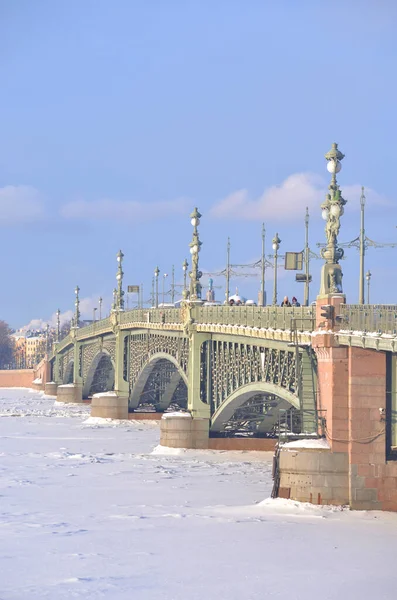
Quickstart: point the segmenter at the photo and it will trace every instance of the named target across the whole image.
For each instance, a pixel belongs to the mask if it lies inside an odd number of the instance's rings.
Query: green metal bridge
[[[68,336],[54,346],[54,352],[50,358],[52,378],[58,384],[74,384],[81,387],[83,399],[94,394],[114,390],[120,396],[128,397],[129,412],[151,409],[162,412],[172,407],[189,410],[193,416],[209,418],[212,432],[224,433],[242,428],[254,433],[270,434],[279,420],[280,409],[294,408],[300,419],[300,426],[305,432],[317,430],[317,361],[312,346],[312,336],[315,329],[315,306],[292,308],[243,306],[239,307],[221,306],[208,307],[187,302],[180,308],[115,311],[108,317],[83,328],[73,328]],[[397,306],[357,305],[342,305],[335,335],[340,345],[395,352],[397,348]]]
[[[113,390],[119,395],[128,396],[129,411],[140,411],[149,406],[158,411],[163,411],[171,407],[187,408],[195,416],[210,418],[212,432],[224,432],[242,425],[251,431],[265,434],[270,433],[278,421],[280,408],[293,408],[300,413],[305,430],[315,430],[316,387],[316,359],[311,347],[311,333],[314,327],[315,307],[288,308],[245,306],[238,307],[220,306],[208,307],[186,302],[182,308],[115,311],[108,317],[85,327],[72,329],[68,336],[55,345],[53,354],[50,358],[52,380],[59,384],[74,384],[82,387],[82,398],[88,398],[97,393]]]

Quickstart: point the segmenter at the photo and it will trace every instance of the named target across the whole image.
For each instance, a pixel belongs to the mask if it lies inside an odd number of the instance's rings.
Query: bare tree
[[[6,368],[10,366],[13,361],[13,347],[12,338],[10,337],[11,331],[8,325],[4,320],[0,320],[0,368]]]

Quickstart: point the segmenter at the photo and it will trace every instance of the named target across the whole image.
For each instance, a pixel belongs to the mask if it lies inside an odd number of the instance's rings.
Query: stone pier
[[[198,449],[207,449],[209,446],[209,419],[203,418],[193,418],[189,412],[184,413],[165,413],[160,422],[160,445],[175,448]]]

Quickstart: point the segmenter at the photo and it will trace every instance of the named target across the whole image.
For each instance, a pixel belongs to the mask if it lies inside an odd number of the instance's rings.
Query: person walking
[[[280,306],[283,307],[291,307],[291,303],[289,301],[288,296],[285,296]]]
[[[293,297],[292,300],[292,307],[299,307],[301,306],[296,297]]]

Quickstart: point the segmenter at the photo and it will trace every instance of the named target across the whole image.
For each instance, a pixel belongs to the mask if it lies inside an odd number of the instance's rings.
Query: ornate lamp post
[[[102,297],[99,297],[98,303],[99,305],[99,320],[101,320],[102,316],[102,304],[103,300]]]
[[[45,350],[47,355],[49,351],[49,325],[47,322],[46,329],[46,348]]]
[[[114,288],[113,293],[113,302],[112,309],[113,311],[117,309],[117,290],[118,289]]]
[[[199,281],[203,273],[199,269],[199,254],[202,243],[199,239],[198,226],[200,223],[200,217],[202,216],[199,212],[197,208],[195,208],[191,215],[191,223],[193,227],[193,233],[192,240],[189,245],[190,247],[190,252],[192,256],[192,270],[190,273],[190,292],[189,296],[191,301],[201,301],[201,291],[202,287],[200,281]]]
[[[77,285],[75,289],[75,293],[76,297],[75,302],[75,308],[74,327],[78,328],[79,327],[80,315],[80,311],[79,306],[80,302],[79,297],[79,293],[80,289],[78,285]]]
[[[183,297],[186,297],[187,293],[187,276],[188,262],[186,258],[185,257],[183,264],[182,263],[182,268],[184,273],[183,278],[184,276],[183,293]]]
[[[261,268],[261,306],[264,307],[266,303],[265,300],[265,272],[266,268],[265,247],[265,238],[266,232],[264,223],[262,223],[262,245]]]
[[[160,271],[158,267],[157,265],[154,272],[156,288],[155,301],[155,307],[158,308],[158,280]]]
[[[367,283],[367,304],[370,304],[370,282],[372,275],[372,273],[368,270],[365,276]]]
[[[118,283],[117,296],[116,310],[120,311],[124,310],[124,293],[122,285],[123,283],[123,276],[124,274],[122,268],[122,263],[124,256],[121,250],[117,253],[118,269],[116,277]]]
[[[323,218],[326,222],[325,230],[327,242],[326,247],[321,249],[321,255],[326,261],[322,268],[320,295],[325,296],[332,294],[342,294],[342,271],[339,261],[344,255],[343,249],[339,247],[337,238],[340,228],[340,218],[344,212],[344,206],[347,202],[343,198],[336,179],[336,175],[341,169],[341,160],[345,157],[338,149],[337,143],[333,143],[331,149],[325,156],[327,163],[327,169],[332,175],[328,193],[325,200],[321,206]]]
[[[273,303],[272,301],[273,306],[277,306],[277,269],[278,251],[280,246],[281,240],[276,232],[275,236],[272,241],[272,247],[274,251],[274,275],[273,298]]]
[[[168,274],[166,273],[163,274],[162,287],[162,303],[164,306],[165,298],[165,292],[164,290],[165,280],[168,276]]]
[[[59,342],[60,340],[60,310],[58,307],[58,310],[56,312],[57,323],[56,334],[56,342]]]

